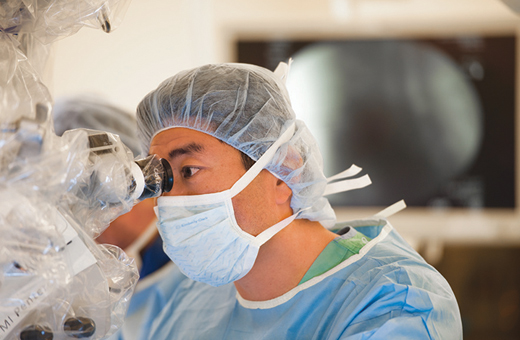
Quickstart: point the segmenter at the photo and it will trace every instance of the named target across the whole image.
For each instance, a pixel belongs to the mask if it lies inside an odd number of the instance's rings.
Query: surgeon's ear
[[[285,182],[279,179],[277,179],[276,188],[276,203],[280,205],[285,204],[289,204],[290,207],[290,202],[292,194],[292,191]]]

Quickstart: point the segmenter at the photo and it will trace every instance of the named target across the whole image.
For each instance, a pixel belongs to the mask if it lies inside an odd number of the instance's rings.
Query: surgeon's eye
[[[196,174],[200,169],[201,168],[193,167],[184,167],[181,169],[181,173],[184,178],[189,178]]]

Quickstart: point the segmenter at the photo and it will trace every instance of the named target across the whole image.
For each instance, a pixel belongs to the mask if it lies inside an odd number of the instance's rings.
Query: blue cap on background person
[[[131,150],[135,157],[141,154],[139,143],[136,133],[136,120],[134,116],[127,112],[98,97],[83,95],[78,96],[64,97],[56,99],[53,109],[54,128],[57,135],[60,136],[67,130],[79,128],[84,128],[109,132],[119,135],[123,143]]]

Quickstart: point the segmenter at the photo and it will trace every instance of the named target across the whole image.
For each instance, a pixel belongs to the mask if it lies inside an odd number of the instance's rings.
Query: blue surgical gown
[[[239,296],[233,284],[216,287],[193,281],[175,269],[161,282],[161,286],[169,288],[167,301],[151,301],[150,304],[161,304],[160,308],[148,308],[153,311],[146,316],[153,319],[144,322],[149,329],[143,330],[152,340],[171,339],[402,339],[462,339],[462,328],[459,310],[453,293],[448,283],[436,270],[425,262],[401,237],[384,218],[351,222],[347,223],[370,240],[359,252],[324,273],[301,284],[282,296],[269,301],[247,301]]]

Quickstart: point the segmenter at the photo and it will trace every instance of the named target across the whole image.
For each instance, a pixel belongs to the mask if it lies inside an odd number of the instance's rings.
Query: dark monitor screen
[[[373,184],[367,188],[328,197],[333,205],[354,207],[387,206],[403,198],[409,206],[424,207],[490,208],[515,208],[515,80],[516,36],[463,36],[454,38],[341,40],[241,40],[237,42],[237,61],[259,65],[274,70],[279,62],[293,59],[287,85],[297,117],[305,121],[315,136],[323,152],[325,175],[330,177],[355,163],[371,176]]]

